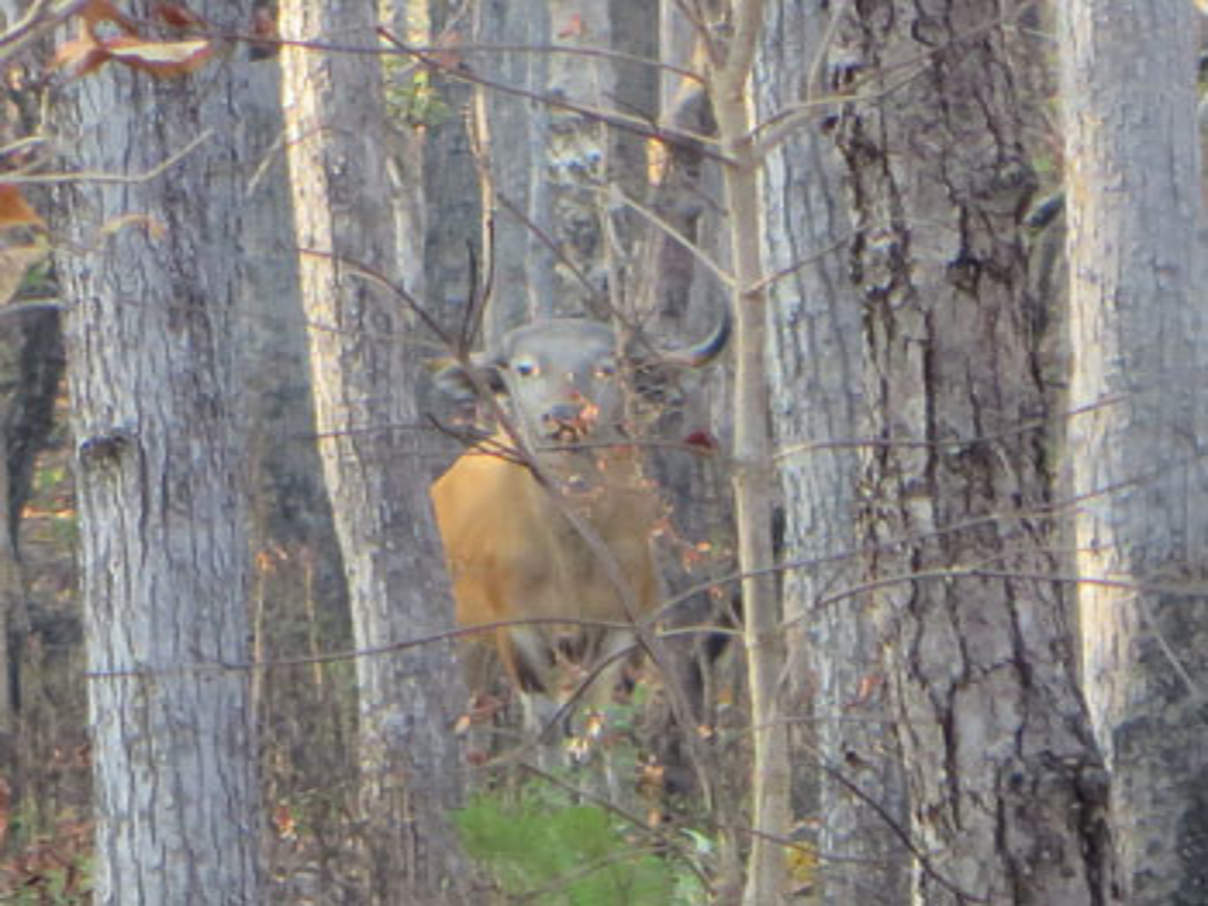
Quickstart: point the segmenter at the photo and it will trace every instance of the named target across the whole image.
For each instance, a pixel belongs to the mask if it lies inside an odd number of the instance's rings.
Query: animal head
[[[618,357],[622,354],[613,328],[599,322],[574,317],[533,322],[505,333],[497,349],[472,358],[473,375],[458,362],[446,358],[436,363],[435,378],[439,387],[462,398],[473,395],[480,386],[507,400],[509,412],[522,438],[534,451],[592,440],[607,442],[623,436],[624,400]],[[723,350],[730,331],[729,316],[724,317],[705,342],[659,355],[654,361],[628,356],[636,372],[660,363],[696,367],[710,362]]]

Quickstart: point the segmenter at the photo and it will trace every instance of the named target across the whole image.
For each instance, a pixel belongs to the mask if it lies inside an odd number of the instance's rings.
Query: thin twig
[[[557,109],[566,110],[603,124],[648,138],[655,139],[671,145],[693,149],[703,156],[725,163],[731,162],[729,156],[714,149],[715,140],[710,137],[682,130],[653,126],[643,119],[614,112],[600,110],[555,96],[500,83],[481,76],[468,69],[445,65],[435,58],[418,51],[396,37],[387,29],[379,27],[377,33],[397,47],[399,53],[413,56],[450,78],[482,86],[497,92],[527,99]]]
[[[4,181],[9,183],[30,184],[62,184],[83,182],[98,183],[139,184],[147,182],[159,176],[176,164],[213,136],[213,129],[206,129],[182,148],[152,168],[136,175],[126,175],[95,171],[84,171],[45,173],[33,175],[5,174]]]
[[[625,194],[616,183],[611,183],[606,190],[610,201],[622,203],[653,224],[688,251],[710,271],[725,288],[733,290],[735,277],[718,265],[711,257],[671,224],[656,213]]]
[[[386,275],[365,264],[331,251],[307,248],[298,248],[299,255],[328,259],[335,265],[343,268],[350,274],[361,277],[389,291],[405,304],[439,340],[449,348],[453,348],[452,340],[421,303],[404,288],[391,281]]]
[[[51,4],[51,0],[35,0],[22,18],[4,33],[0,35],[0,64],[20,51],[23,46],[72,15],[83,5],[84,0],[73,0],[58,11],[46,16],[47,9]]]

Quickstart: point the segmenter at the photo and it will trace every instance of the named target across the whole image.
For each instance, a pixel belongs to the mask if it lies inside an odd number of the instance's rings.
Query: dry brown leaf
[[[558,30],[557,37],[562,38],[581,37],[586,33],[586,27],[581,13],[573,13],[567,20],[563,27]]]
[[[161,2],[155,4],[152,9],[152,15],[171,27],[178,28],[200,27],[205,25],[204,20],[197,14],[181,3],[169,2]]]
[[[207,62],[214,53],[214,45],[209,40],[199,39],[166,42],[146,41],[128,36],[119,36],[103,42],[111,58],[130,67],[161,78],[175,77],[195,71]]]
[[[44,221],[22,196],[18,185],[0,182],[0,229],[16,226],[44,226]]]
[[[70,78],[79,78],[99,69],[109,58],[109,52],[88,33],[84,33],[78,38],[66,42],[57,48],[51,62],[51,68],[63,68]]]

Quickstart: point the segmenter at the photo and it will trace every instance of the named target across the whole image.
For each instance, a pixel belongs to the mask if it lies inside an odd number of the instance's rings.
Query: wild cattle
[[[478,640],[490,644],[512,682],[523,692],[543,693],[560,702],[599,667],[591,697],[604,701],[615,686],[622,659],[615,656],[634,641],[627,624],[656,608],[660,592],[649,540],[664,510],[657,490],[644,478],[640,453],[626,427],[626,406],[615,332],[604,324],[581,319],[553,319],[517,328],[505,334],[499,349],[474,359],[471,369],[446,360],[435,377],[444,389],[462,393],[488,387],[497,395],[506,418],[495,434],[463,453],[432,486],[430,492],[452,582],[458,625],[468,628],[505,623]],[[727,316],[704,343],[658,357],[661,361],[699,367],[715,358],[727,341],[731,322]],[[468,651],[471,684],[481,689],[481,652]],[[631,372],[650,370],[630,357]]]

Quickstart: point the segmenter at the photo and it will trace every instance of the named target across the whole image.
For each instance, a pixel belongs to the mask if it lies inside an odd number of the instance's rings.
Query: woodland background
[[[1205,463],[1202,159],[1196,106],[1201,14],[1177,0],[694,0],[198,3],[0,2],[0,362],[3,656],[0,665],[0,895],[15,903],[1208,903],[1208,486]],[[502,712],[474,710],[456,669],[448,591],[425,489],[458,452],[459,412],[433,394],[423,362],[538,316],[590,314],[659,342],[701,335],[727,305],[737,326],[726,364],[667,388],[649,414],[650,466],[669,502],[659,546],[669,598],[667,671],[644,670],[579,769],[543,763]],[[676,722],[667,701],[704,666],[701,713]]]

